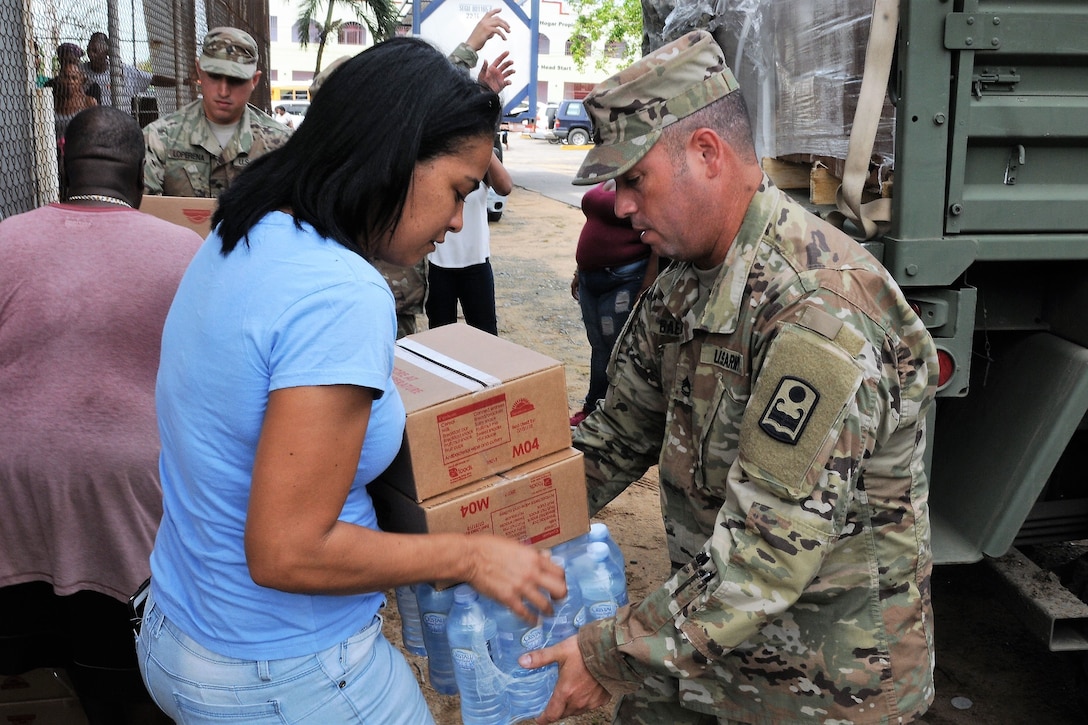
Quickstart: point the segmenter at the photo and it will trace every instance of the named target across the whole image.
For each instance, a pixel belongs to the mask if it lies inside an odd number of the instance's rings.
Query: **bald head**
[[[129,199],[135,194],[137,202],[142,188],[142,173],[145,151],[143,134],[138,124],[131,116],[108,106],[95,106],[78,113],[68,125],[65,134],[64,161],[69,180],[70,190],[75,194],[80,187],[92,187],[106,188]]]
[[[138,124],[131,116],[108,106],[96,106],[78,113],[68,125],[65,134],[65,159],[91,158],[106,159],[135,166],[144,158],[144,139]]]

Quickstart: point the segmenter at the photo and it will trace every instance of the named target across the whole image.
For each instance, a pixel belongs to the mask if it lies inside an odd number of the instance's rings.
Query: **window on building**
[[[278,41],[278,18],[275,16],[269,16],[269,41],[274,42]]]
[[[606,57],[615,58],[622,58],[626,50],[626,43],[619,41],[611,41],[606,43],[605,50]]]
[[[341,27],[338,34],[338,43],[348,45],[365,45],[366,41],[366,32],[365,28],[362,24],[355,22],[345,22]]]
[[[564,83],[564,91],[563,98],[581,99],[586,97],[594,88],[594,84],[590,83]]]
[[[578,35],[574,35],[568,39],[565,46],[564,53],[567,57],[573,55],[573,50],[577,47],[581,46],[586,48],[588,50],[590,43],[587,37]]]
[[[316,23],[311,23],[308,41],[311,43],[317,43],[320,39],[320,26]],[[300,42],[302,35],[298,24],[297,22],[292,25],[292,42]]]
[[[293,70],[291,73],[291,81],[312,81],[314,76],[314,71],[301,71]]]
[[[539,55],[547,55],[551,53],[550,48],[550,39],[545,34],[538,34],[538,51]]]
[[[274,69],[270,69],[268,72],[269,82],[273,82],[278,80],[278,70]]]

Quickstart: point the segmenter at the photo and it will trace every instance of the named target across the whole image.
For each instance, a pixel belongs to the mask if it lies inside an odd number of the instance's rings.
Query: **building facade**
[[[564,98],[582,98],[598,82],[620,68],[617,62],[609,62],[604,70],[598,70],[592,61],[579,71],[570,52],[570,39],[573,32],[575,15],[566,0],[538,0],[536,101],[540,105],[555,103]],[[302,31],[297,25],[298,6],[285,0],[269,0],[269,23],[270,55],[268,71],[273,103],[277,100],[304,100],[308,98],[307,90],[317,72],[317,41],[314,32],[310,31],[311,42],[305,50],[299,47]],[[375,41],[365,23],[339,10],[342,23],[338,36],[327,41],[322,57],[322,68],[340,57],[353,55],[372,45]],[[401,33],[412,34],[412,6],[407,2],[401,10]],[[502,7],[500,0],[481,0],[472,6]],[[526,14],[530,14],[530,1],[525,1]],[[513,21],[508,13],[505,19]]]

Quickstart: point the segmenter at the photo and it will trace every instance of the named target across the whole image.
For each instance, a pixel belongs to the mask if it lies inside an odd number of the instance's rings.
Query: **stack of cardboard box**
[[[390,468],[369,487],[384,530],[413,533],[489,533],[509,537],[544,549],[586,533],[589,523],[582,454],[571,447],[565,377],[561,362],[463,324],[444,326],[403,338],[397,342],[394,379],[407,411],[404,444]]]

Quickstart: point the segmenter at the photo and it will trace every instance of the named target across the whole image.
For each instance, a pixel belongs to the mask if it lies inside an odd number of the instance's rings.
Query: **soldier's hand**
[[[495,35],[505,40],[510,29],[509,23],[497,15],[502,8],[495,8],[487,11],[474,28],[466,42],[471,47],[477,51],[481,50],[489,39]]]
[[[571,284],[571,294],[574,300],[579,300],[579,280],[577,270],[574,274]]]
[[[551,647],[529,652],[519,657],[519,663],[523,668],[534,669],[553,663],[559,663],[559,676],[551,698],[543,713],[535,719],[538,725],[546,725],[605,705],[611,697],[608,691],[598,683],[585,666],[577,642],[577,637],[573,636]]]
[[[504,87],[511,84],[510,76],[514,74],[513,61],[508,59],[509,51],[504,51],[491,64],[484,60],[477,80],[497,94],[501,93]]]

